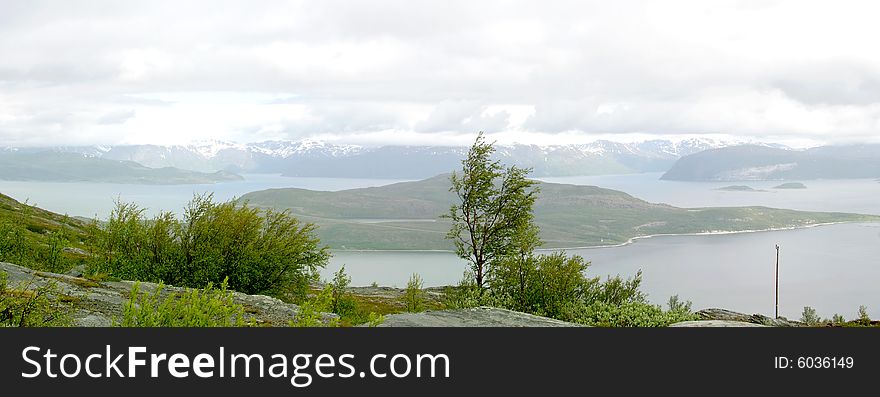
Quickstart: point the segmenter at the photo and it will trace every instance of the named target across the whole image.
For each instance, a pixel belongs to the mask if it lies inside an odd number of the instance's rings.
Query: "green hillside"
[[[54,213],[19,202],[7,196],[0,194],[0,262],[9,262],[39,270],[63,272],[82,261],[89,248],[86,244],[88,227],[86,222]]]
[[[592,186],[540,183],[541,193],[534,207],[536,220],[542,231],[542,236],[549,248],[619,244],[639,236],[674,233],[698,233],[716,231],[741,231],[804,226],[829,222],[880,221],[880,217],[845,213],[808,212],[757,207],[687,209],[646,202],[619,191]],[[446,213],[455,198],[449,191],[448,175],[442,175],[422,181],[398,183],[386,186],[331,192],[312,191],[301,189],[273,189],[249,193],[241,197],[251,205],[291,210],[295,215],[319,225],[319,234],[323,242],[336,249],[451,249],[451,244],[443,238],[450,225],[438,217]]]
[[[72,182],[93,182],[147,184],[205,184],[231,180],[241,180],[241,176],[226,172],[207,173],[184,170],[172,167],[150,168],[131,161],[110,160],[71,153],[61,153],[45,151],[36,153],[28,152],[0,152],[0,180]]]

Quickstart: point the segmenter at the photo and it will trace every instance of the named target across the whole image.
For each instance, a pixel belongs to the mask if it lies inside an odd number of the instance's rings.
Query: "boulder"
[[[385,320],[379,327],[577,327],[581,325],[544,317],[492,307],[476,307],[478,308],[430,311],[415,313],[406,313],[386,315]]]
[[[697,320],[695,321],[686,321],[672,324],[668,327],[767,327],[764,325],[747,322],[726,320]]]
[[[742,322],[758,324],[767,326],[780,327],[798,327],[805,326],[804,324],[796,321],[792,321],[782,317],[774,319],[760,314],[744,314],[724,309],[712,308],[701,310],[695,313],[701,320],[718,320]]]

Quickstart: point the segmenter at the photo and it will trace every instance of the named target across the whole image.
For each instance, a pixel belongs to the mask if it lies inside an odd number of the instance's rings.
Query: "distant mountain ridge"
[[[0,150],[0,180],[21,181],[82,182],[95,182],[166,185],[177,184],[209,184],[223,181],[242,180],[241,176],[226,171],[202,172],[184,170],[172,167],[150,168],[132,161],[114,160],[77,153],[40,151]]]
[[[245,144],[215,141],[173,146],[143,145],[58,147],[48,149],[58,152],[71,152],[105,159],[133,161],[151,168],[170,167],[205,172],[222,171],[256,173],[278,173],[289,176],[314,177],[385,178],[412,179],[425,178],[457,168],[467,151],[466,147],[444,146],[398,146],[392,145],[373,147],[335,144],[316,140],[307,139],[298,141],[269,141]],[[733,145],[737,143],[701,138],[694,138],[680,141],[652,140],[635,143],[623,143],[601,140],[585,144],[553,145],[544,146],[517,144],[496,146],[496,157],[506,163],[534,169],[533,176],[599,175],[665,171],[681,157],[705,150]],[[20,151],[30,151],[35,149],[12,149]]]
[[[880,178],[880,144],[862,144],[858,145],[816,147],[805,150],[794,150],[752,145],[734,146],[712,149],[682,157],[660,178],[668,180],[701,181],[795,180],[863,178]]]

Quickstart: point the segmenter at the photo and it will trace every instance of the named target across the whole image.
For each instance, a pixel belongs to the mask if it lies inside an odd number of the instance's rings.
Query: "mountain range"
[[[226,171],[236,173],[278,173],[286,176],[417,179],[430,177],[457,168],[467,151],[466,147],[444,146],[372,146],[342,145],[313,140],[296,141],[272,141],[244,144],[215,141],[173,146],[147,145],[95,146],[58,147],[35,149],[6,149],[21,152],[45,150],[61,153],[73,153],[110,160],[132,161],[153,168],[170,167],[201,172]],[[705,150],[733,145],[738,143],[701,138],[694,138],[680,141],[654,140],[633,143],[624,143],[601,140],[585,144],[553,145],[544,146],[515,144],[509,145],[496,144],[496,158],[507,164],[533,168],[533,176],[595,175],[666,171],[681,157]]]
[[[660,179],[690,181],[738,181],[761,180],[797,180],[863,178],[880,178],[880,144],[862,144],[841,146],[824,146],[803,150],[795,150],[753,145],[745,145],[716,148],[684,156],[679,159]]]
[[[122,160],[114,160],[75,153],[46,151],[19,151],[8,150],[0,152],[0,180],[28,181],[122,183],[137,184],[207,184],[224,181],[242,180],[241,176],[226,171],[204,172],[185,170],[173,167],[150,168],[132,161]]]

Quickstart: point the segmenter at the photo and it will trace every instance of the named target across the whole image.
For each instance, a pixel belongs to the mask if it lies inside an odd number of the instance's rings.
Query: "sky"
[[[800,146],[880,141],[880,53],[875,42],[880,35],[880,3],[869,1],[547,1],[458,1],[454,0],[354,1],[18,1],[0,0],[0,146],[123,144],[178,144],[211,139],[246,142],[311,138],[349,144],[468,144],[481,129],[497,141],[545,144],[581,143],[601,139],[632,141],[660,138],[704,137],[746,139]]]

